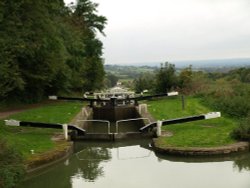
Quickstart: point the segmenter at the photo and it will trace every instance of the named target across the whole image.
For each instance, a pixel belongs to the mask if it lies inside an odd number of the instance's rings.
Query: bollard
[[[147,104],[139,104],[138,109],[139,114],[147,113],[148,109],[147,111]]]
[[[162,121],[157,121],[157,133],[156,131],[157,137],[161,136],[161,133]]]
[[[139,109],[139,114],[143,113],[142,112],[142,105],[140,103],[138,107],[139,108],[138,111]]]
[[[148,108],[147,104],[144,104],[145,109],[145,113],[148,113]]]
[[[65,140],[68,140],[68,125],[66,124],[64,124],[62,125],[64,134]]]

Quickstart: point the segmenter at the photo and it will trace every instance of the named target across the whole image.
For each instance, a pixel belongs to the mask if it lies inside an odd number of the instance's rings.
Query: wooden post
[[[182,102],[182,110],[185,110],[185,100],[184,95],[181,96]]]

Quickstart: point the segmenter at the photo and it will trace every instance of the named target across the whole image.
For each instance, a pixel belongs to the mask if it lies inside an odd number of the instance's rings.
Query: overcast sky
[[[147,62],[158,62],[182,60],[198,60],[211,59],[234,58],[245,58],[250,57],[250,0],[92,0],[99,3],[98,12],[107,17],[108,23],[105,30],[106,37],[100,37],[104,44],[104,56],[106,64],[127,64]]]

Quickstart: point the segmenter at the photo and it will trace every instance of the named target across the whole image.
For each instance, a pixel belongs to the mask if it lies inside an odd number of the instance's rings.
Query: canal
[[[49,168],[43,170],[38,173],[35,173],[17,187],[20,188],[81,188],[85,187],[92,188],[141,188],[163,187],[176,188],[209,188],[213,187],[228,188],[250,188],[250,153],[237,154],[229,156],[194,158],[166,156],[155,154],[150,147],[150,140],[131,140],[133,141],[111,142],[76,142],[74,146],[74,154],[67,159]]]

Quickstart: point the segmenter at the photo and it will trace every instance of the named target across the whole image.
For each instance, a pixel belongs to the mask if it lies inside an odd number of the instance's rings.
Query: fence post
[[[181,96],[182,100],[182,110],[185,110],[185,100],[184,95]]]

